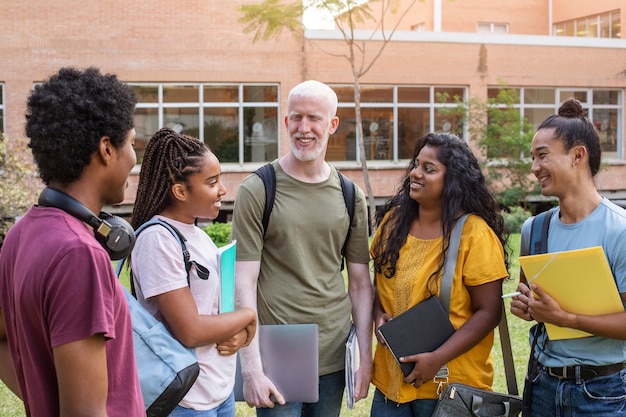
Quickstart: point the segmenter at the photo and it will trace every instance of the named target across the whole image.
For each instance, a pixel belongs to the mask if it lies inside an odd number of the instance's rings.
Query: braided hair
[[[204,165],[204,157],[209,151],[208,147],[198,139],[187,135],[177,133],[169,128],[162,128],[153,135],[146,147],[140,173],[137,193],[130,224],[136,229],[155,215],[166,209],[172,202],[172,186],[177,183],[188,184],[188,178],[193,174],[201,171]]]

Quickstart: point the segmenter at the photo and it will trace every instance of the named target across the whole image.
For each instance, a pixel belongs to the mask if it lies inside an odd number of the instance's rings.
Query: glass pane
[[[524,88],[524,104],[554,104],[555,100],[555,89],[544,89]]]
[[[614,38],[621,38],[621,20],[620,13],[618,12],[612,12],[611,15],[611,37]]]
[[[139,86],[135,85],[131,85],[132,88],[137,96],[139,103],[158,103],[158,85],[143,85]]]
[[[393,88],[391,87],[361,86],[361,103],[393,103]]]
[[[414,151],[415,145],[418,139],[426,134],[430,131],[429,115],[430,113],[429,109],[413,108],[398,108],[398,159],[412,159]]]
[[[278,86],[244,86],[244,102],[265,102],[278,103]]]
[[[593,90],[593,103],[598,104],[617,105],[619,98],[619,90]]]
[[[0,111],[0,133],[4,133],[5,132],[4,125],[4,115],[3,117],[4,112],[1,108]]]
[[[398,87],[398,103],[430,103],[430,87]]]
[[[164,126],[172,129],[180,133],[199,138],[199,108],[164,108],[163,110]]]
[[[564,22],[564,36],[575,36],[575,26],[574,21]]]
[[[586,18],[583,18],[576,21],[576,36],[581,37],[586,37],[587,35],[587,23]]]
[[[435,125],[433,131],[436,132],[451,133],[463,138],[463,132],[462,117],[460,113],[454,111],[454,109],[435,109]]]
[[[505,86],[497,88],[488,88],[488,105],[495,105],[499,107],[506,105],[520,105],[520,89],[516,88],[504,87]]]
[[[238,109],[234,107],[226,108],[206,108],[203,110],[204,114],[204,142],[218,158],[222,162],[238,162],[239,158]]]
[[[599,28],[598,21],[598,16],[594,16],[594,17],[588,19],[588,29],[587,36],[590,37],[597,37],[599,36],[598,29]]]
[[[147,142],[159,128],[158,123],[158,109],[154,108],[136,108],[134,113],[135,129],[136,133],[135,148],[138,163],[141,163]]]
[[[0,85],[0,105],[4,104],[3,101],[3,85]]]
[[[173,86],[167,86],[167,85],[163,87],[163,101],[166,103],[185,103],[189,102],[198,103],[199,101],[199,88],[197,85],[181,86],[183,85]]]
[[[244,162],[262,162],[271,161],[277,158],[278,154],[278,137],[279,133],[278,116],[278,109],[273,107],[247,107],[243,109],[244,115]]]
[[[337,94],[339,103],[354,103],[354,90],[353,86],[330,86],[335,92]]]
[[[487,98],[496,100],[501,91],[506,90],[507,90],[507,88],[501,87],[489,87],[487,93]]]
[[[608,38],[611,36],[610,23],[610,15],[608,13],[600,15],[600,37],[604,38]]]
[[[435,93],[435,97],[440,98],[447,97],[446,101],[437,101],[444,103],[454,103],[456,98],[461,101],[464,99],[464,93],[465,89],[461,87],[435,87],[434,91]]]
[[[555,110],[553,108],[549,109],[539,109],[525,107],[524,111],[524,115],[529,122],[533,124],[535,131],[539,125],[550,115],[555,114]]]
[[[362,110],[362,117],[365,153],[368,160],[393,160],[393,124],[392,122],[393,114],[392,109],[384,109],[366,108]],[[327,160],[336,161],[353,161],[357,160],[356,124],[354,108],[338,108],[338,115],[340,119],[339,129],[330,137],[327,152]]]
[[[593,122],[599,134],[601,146],[603,152],[617,152],[617,141],[618,109],[594,109],[593,116]]]
[[[565,26],[564,28],[564,23],[558,23],[554,25],[554,29],[553,29],[555,37],[556,36],[564,36]]]
[[[494,27],[493,32],[497,34],[507,34],[508,32],[508,25],[503,23],[496,23],[498,24],[494,24],[493,29]]]
[[[232,102],[236,103],[239,101],[238,96],[238,86],[217,86],[203,86],[203,99],[205,103],[216,102]]]
[[[588,101],[587,98],[587,91],[561,91],[560,93],[559,100],[560,104],[570,98],[574,98],[578,100],[582,103],[586,103]]]

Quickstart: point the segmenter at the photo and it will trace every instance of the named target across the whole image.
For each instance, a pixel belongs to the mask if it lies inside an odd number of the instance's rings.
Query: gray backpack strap
[[[455,225],[451,235],[442,277],[440,295],[440,300],[445,309],[449,312],[450,298],[454,272],[456,266],[461,235],[464,224],[468,214],[464,214]],[[518,390],[508,326],[504,305],[502,302],[502,313],[500,322],[498,327],[504,364],[506,381],[509,394],[518,395]],[[441,368],[440,373],[444,373],[448,370]]]
[[[440,294],[440,300],[445,310],[449,312],[451,290],[454,273],[456,266],[461,235],[464,224],[468,215],[467,213],[461,216],[457,221],[452,231],[446,256],[446,259],[442,275]]]

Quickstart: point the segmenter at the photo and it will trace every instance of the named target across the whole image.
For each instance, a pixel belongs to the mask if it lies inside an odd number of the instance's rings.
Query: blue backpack
[[[174,409],[194,384],[199,374],[199,366],[194,349],[185,347],[174,337],[170,333],[163,324],[147,311],[131,293],[124,288],[132,320],[134,349],[140,384],[147,416],[152,417],[165,417]],[[168,229],[174,236],[181,246],[185,260],[185,264],[188,272],[191,265],[184,238],[179,231],[168,223],[159,219],[147,221],[134,232],[137,237],[145,228],[156,225],[160,225]],[[116,271],[118,278],[126,258],[117,262]]]

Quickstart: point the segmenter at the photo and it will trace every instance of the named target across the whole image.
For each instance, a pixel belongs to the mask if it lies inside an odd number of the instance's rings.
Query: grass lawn
[[[508,311],[510,300],[505,300],[506,308],[517,377],[518,387],[521,394],[529,351],[528,338],[528,331],[530,324],[511,315]],[[21,401],[0,382],[0,417],[25,417]],[[496,331],[496,338],[493,353],[496,370],[494,385],[494,390],[506,393],[506,384],[500,347],[499,338]],[[511,235],[511,247],[514,255],[512,261],[512,274],[510,279],[505,281],[503,293],[514,292],[517,286],[519,266],[517,262],[517,256],[519,244],[519,235]],[[374,388],[370,385],[370,394],[367,399],[359,401],[352,411],[343,406],[341,417],[352,416],[369,416],[370,405]],[[249,407],[244,403],[238,403],[236,409],[236,417],[251,417],[256,416],[254,409]]]

